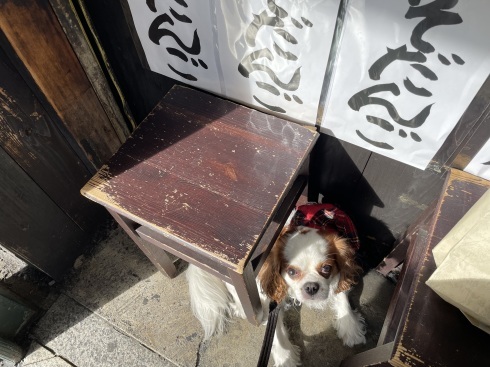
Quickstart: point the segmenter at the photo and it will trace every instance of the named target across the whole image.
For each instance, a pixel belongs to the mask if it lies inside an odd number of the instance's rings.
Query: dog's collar
[[[359,240],[356,229],[352,221],[347,214],[332,204],[307,203],[303,205],[298,206],[294,215],[291,221],[291,225],[296,226],[304,226],[312,228],[328,230],[337,232],[344,238],[348,239],[352,247],[357,251],[359,248]]]

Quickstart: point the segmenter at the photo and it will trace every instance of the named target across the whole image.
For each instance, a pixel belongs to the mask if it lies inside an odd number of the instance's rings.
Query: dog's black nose
[[[304,291],[309,295],[312,296],[318,292],[319,288],[319,284],[315,282],[307,282],[309,283],[305,283],[303,287]]]

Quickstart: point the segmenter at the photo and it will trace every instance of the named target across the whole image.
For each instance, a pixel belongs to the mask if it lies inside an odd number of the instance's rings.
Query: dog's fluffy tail
[[[189,264],[186,274],[189,286],[191,308],[196,318],[199,320],[203,327],[205,335],[204,338],[208,340],[212,335],[221,333],[225,330],[227,322],[231,313],[230,302],[232,299],[223,281],[193,265]]]

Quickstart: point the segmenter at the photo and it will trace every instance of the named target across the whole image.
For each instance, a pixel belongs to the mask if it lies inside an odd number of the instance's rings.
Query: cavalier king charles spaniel
[[[365,342],[365,325],[363,317],[350,307],[347,292],[355,282],[362,268],[356,264],[355,256],[358,245],[357,235],[350,219],[339,209],[329,204],[307,204],[298,208],[290,222],[283,230],[260,271],[257,279],[263,310],[268,310],[268,303],[273,300],[280,304],[290,298],[295,304],[322,310],[332,308],[335,314],[334,326],[340,339],[349,347]],[[203,326],[206,340],[212,335],[223,332],[230,317],[235,316],[246,318],[233,287],[195,266],[191,264],[187,271],[192,311]],[[281,309],[276,328],[271,353],[275,366],[296,366],[300,364],[300,350],[290,342],[287,330],[283,322],[283,309]],[[267,322],[267,314],[262,321]]]

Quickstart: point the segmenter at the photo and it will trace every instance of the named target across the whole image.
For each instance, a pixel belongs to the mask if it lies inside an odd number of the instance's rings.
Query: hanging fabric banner
[[[212,11],[208,0],[193,1],[185,0],[149,0],[145,2],[140,0],[128,0],[129,5],[134,24],[149,67],[153,71],[184,83],[198,87],[216,93],[220,93],[221,89],[216,56],[214,50],[213,40]]]
[[[320,130],[338,138],[402,162],[424,169],[441,146],[464,112],[490,72],[490,45],[488,38],[490,27],[488,20],[489,3],[485,0],[462,1],[452,0],[420,1],[366,0],[350,0],[347,9],[340,48]]]
[[[318,108],[338,11],[340,0],[244,0],[240,1],[220,0],[146,0],[128,0],[133,22],[150,69],[156,72],[188,84],[289,119],[315,125]]]
[[[218,30],[227,30],[219,33],[219,54],[225,82],[224,95],[276,114],[300,121],[315,124],[319,102],[338,10],[339,1],[312,0],[308,1],[269,1],[259,0],[237,1],[221,0],[218,21]]]

